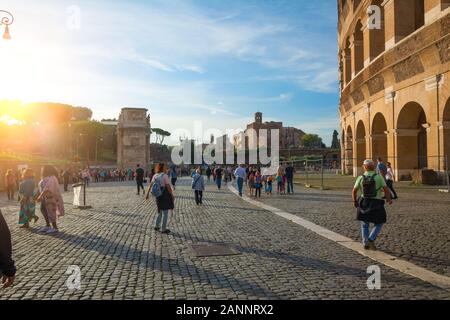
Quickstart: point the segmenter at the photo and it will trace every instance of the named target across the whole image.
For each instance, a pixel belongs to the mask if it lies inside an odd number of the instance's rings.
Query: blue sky
[[[14,13],[16,19],[11,29],[13,41],[0,41],[0,67],[12,76],[8,79],[0,79],[0,98],[19,99],[27,101],[55,101],[90,107],[96,119],[117,117],[120,107],[146,107],[150,109],[152,126],[176,132],[181,128],[191,129],[194,121],[201,121],[204,128],[237,129],[245,127],[257,110],[263,112],[265,120],[276,120],[322,136],[326,143],[330,145],[332,130],[339,128],[338,111],[336,0],[320,1],[216,0],[84,1],[60,1],[4,0],[1,7]]]

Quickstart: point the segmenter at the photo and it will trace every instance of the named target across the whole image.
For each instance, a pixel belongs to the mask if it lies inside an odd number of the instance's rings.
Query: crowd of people
[[[24,169],[19,172],[8,170],[5,176],[6,191],[8,200],[14,200],[16,190],[20,206],[18,221],[20,227],[26,229],[39,220],[36,210],[37,204],[46,225],[37,231],[50,234],[58,232],[57,218],[65,215],[65,210],[60,187],[61,179],[66,191],[69,183],[83,181],[88,184],[92,181],[136,181],[137,195],[143,193],[146,199],[154,196],[157,209],[154,229],[164,234],[170,234],[168,226],[169,212],[175,209],[175,190],[178,177],[184,169],[160,163],[147,173],[138,163],[135,169],[121,170],[91,169],[87,168],[74,172],[67,170],[58,171],[54,166],[47,165],[42,168],[38,184],[35,172],[31,169]],[[387,220],[385,203],[392,204],[392,199],[397,199],[397,194],[393,186],[394,172],[389,162],[385,163],[379,158],[376,165],[373,160],[365,160],[363,164],[364,174],[358,177],[355,183],[352,194],[354,205],[357,211],[357,219],[361,224],[362,241],[365,249],[376,250],[375,242]],[[244,194],[243,187],[247,185],[249,197],[260,198],[263,189],[266,195],[272,195],[275,183],[277,195],[294,194],[294,176],[295,170],[293,166],[279,167],[275,174],[268,173],[264,168],[240,165],[237,167],[216,165],[218,166],[196,167],[191,174],[191,187],[194,192],[195,203],[199,206],[203,205],[205,185],[213,180],[219,191],[223,183],[235,181],[240,197]],[[0,211],[0,267],[1,281],[4,287],[12,286],[16,271],[11,255],[11,236],[7,225]],[[146,191],[144,185],[148,177],[150,183]]]

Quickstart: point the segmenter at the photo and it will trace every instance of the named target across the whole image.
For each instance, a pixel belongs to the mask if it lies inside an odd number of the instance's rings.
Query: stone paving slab
[[[413,191],[402,190],[399,194],[400,199],[396,200],[392,206],[387,206],[388,216],[388,223],[384,226],[381,234],[376,245],[383,251],[394,256],[401,258],[445,276],[450,276],[450,195],[436,192],[423,194]],[[261,201],[308,220],[347,237],[360,241],[361,239],[359,224],[356,220],[356,213],[351,198],[351,190],[344,191],[311,189],[295,185],[296,194],[292,195],[280,196],[275,194],[271,197],[263,197]]]
[[[61,233],[52,237],[17,228],[17,208],[10,204],[1,208],[12,230],[15,258],[19,272],[14,288],[0,291],[0,299],[231,299],[450,299],[449,292],[381,265],[382,290],[367,290],[367,270],[373,261],[269,212],[252,206],[238,198],[225,188],[220,192],[208,185],[203,207],[196,207],[189,185],[191,181],[182,179],[177,190],[176,208],[170,219],[171,235],[163,235],[152,230],[156,210],[153,200],[147,201],[135,195],[134,185],[127,183],[110,183],[97,185],[89,189],[88,203],[95,208],[87,211],[76,210],[67,204],[67,214],[61,221]],[[197,258],[188,247],[199,243],[223,243],[233,245],[242,254],[234,256]],[[69,265],[77,265],[81,268],[82,289],[74,292],[66,287],[68,277],[65,273]],[[70,203],[71,195],[65,194],[65,201]]]

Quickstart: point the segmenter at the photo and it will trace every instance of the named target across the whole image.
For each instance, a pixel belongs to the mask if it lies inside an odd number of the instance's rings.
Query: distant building
[[[233,144],[238,148],[244,148],[244,143],[243,139],[245,139],[245,149],[251,149],[265,147],[270,148],[272,144],[271,141],[271,130],[279,130],[279,150],[288,149],[300,148],[302,139],[305,134],[302,130],[292,127],[284,127],[282,122],[263,122],[263,115],[260,111],[255,114],[255,121],[247,125],[247,129],[245,131],[238,134],[233,137]],[[261,135],[260,130],[265,130],[267,130],[267,139],[260,139]]]
[[[145,169],[148,169],[150,158],[150,117],[147,113],[147,109],[141,108],[123,108],[120,115],[117,127],[118,131],[117,137],[118,139],[118,158],[117,156],[118,167],[123,169],[134,168],[138,164]]]

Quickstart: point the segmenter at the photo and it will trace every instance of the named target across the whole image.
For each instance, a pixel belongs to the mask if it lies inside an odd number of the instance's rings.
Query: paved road
[[[209,185],[203,207],[196,207],[187,180],[183,180],[177,190],[176,209],[170,220],[171,234],[167,236],[155,232],[152,227],[156,212],[153,200],[147,201],[135,195],[135,187],[127,183],[101,184],[89,189],[89,202],[95,207],[89,211],[79,211],[67,206],[67,215],[61,220],[61,233],[55,237],[17,229],[17,210],[13,203],[0,202],[13,234],[15,258],[19,271],[16,285],[12,289],[0,290],[0,299],[397,299],[450,299],[450,293],[381,265],[382,290],[368,290],[366,269],[373,261],[271,213],[254,207],[232,194],[225,187],[220,193]],[[234,256],[201,258],[194,257],[188,245],[202,243],[226,243],[234,246],[242,254]],[[65,284],[68,277],[65,273],[69,265],[77,265],[81,268],[82,288],[78,291],[70,291]],[[71,201],[68,193],[64,200]]]
[[[413,190],[404,190],[399,192],[400,199],[395,201],[393,206],[388,206],[388,222],[384,227],[377,244],[382,251],[401,258],[445,276],[450,276],[450,198],[449,194],[434,192],[428,192],[424,193]],[[306,219],[352,239],[361,240],[359,224],[355,219],[356,215],[351,198],[351,191],[324,191],[317,189],[312,189],[296,186],[296,193],[292,195],[281,196],[275,195],[271,198],[263,197],[261,201]]]

